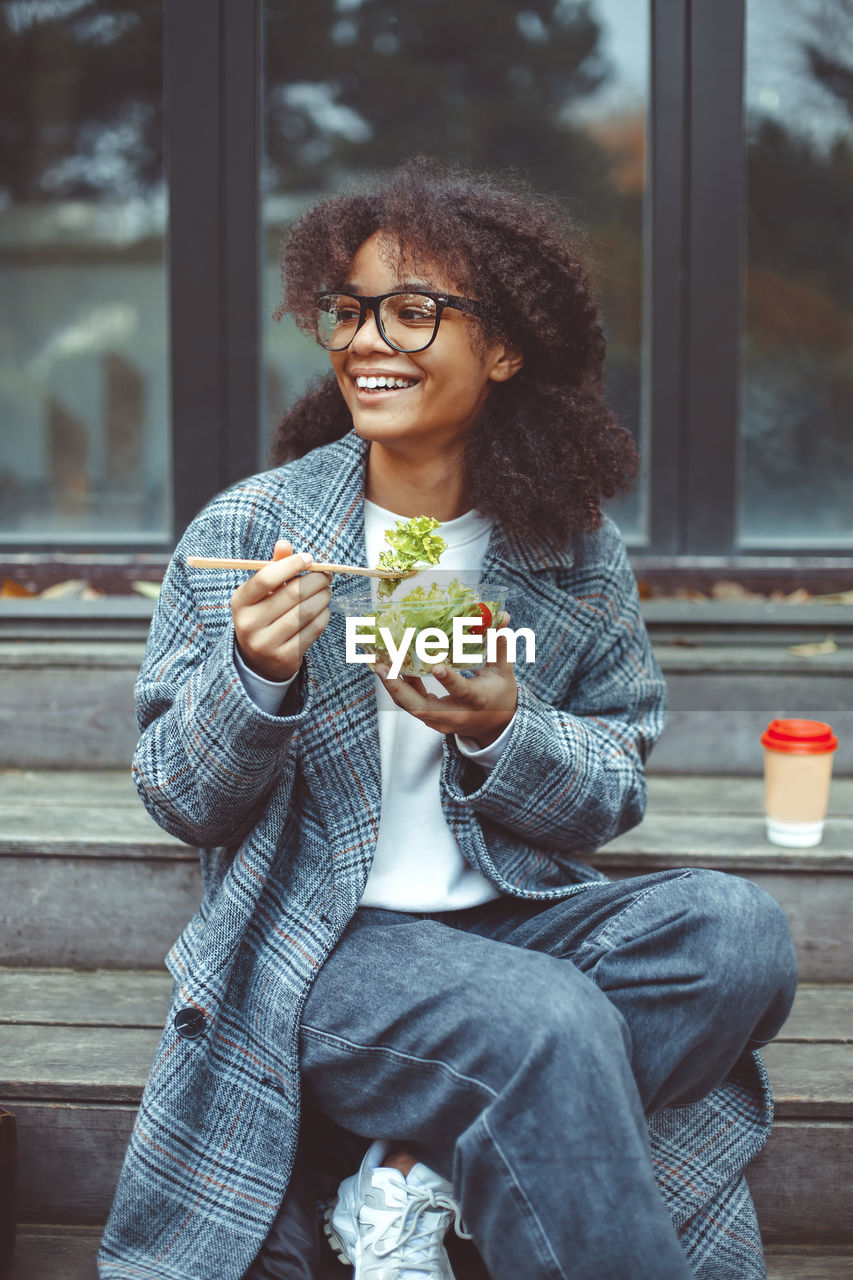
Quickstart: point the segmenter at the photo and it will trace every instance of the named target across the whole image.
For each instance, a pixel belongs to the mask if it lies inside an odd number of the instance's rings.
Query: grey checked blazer
[[[289,465],[245,480],[214,499],[189,527],[166,574],[136,691],[141,738],[134,762],[134,777],[146,807],[166,830],[200,849],[205,892],[202,905],[166,958],[175,982],[173,1003],[146,1087],[98,1259],[101,1280],[240,1280],[259,1249],[287,1188],[299,1127],[298,1024],[310,984],[358,906],[375,845],[381,797],[374,678],[368,666],[344,663],[343,617],[338,613],[308,653],[281,715],[267,715],[248,698],[236,669],[229,597],[245,574],[188,569],[186,555],[268,558],[279,536],[320,559],[364,564],[363,494],[366,445],[352,434]],[[507,584],[513,626],[535,629],[537,663],[516,665],[520,699],[513,732],[496,768],[486,776],[445,737],[440,787],[443,810],[465,857],[501,890],[516,897],[559,898],[600,878],[583,856],[641,819],[645,802],[643,763],[663,725],[664,686],[642,624],[634,581],[619,534],[607,519],[600,531],[559,552],[513,542],[496,526],[483,570],[484,580]],[[658,1180],[698,1275],[719,1280],[751,1280],[765,1275],[757,1226],[741,1172],[767,1139],[771,1098],[756,1054],[742,1061],[738,1076],[698,1105],[659,1113],[649,1125]],[[353,580],[335,578],[335,595],[358,589]]]

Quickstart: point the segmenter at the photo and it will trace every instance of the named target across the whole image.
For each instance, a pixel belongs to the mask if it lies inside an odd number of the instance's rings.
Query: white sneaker
[[[326,1211],[324,1229],[332,1248],[344,1263],[353,1263],[357,1280],[455,1280],[443,1242],[452,1221],[458,1234],[464,1238],[471,1238],[462,1227],[459,1208],[453,1199],[451,1184],[421,1163],[416,1164],[404,1179],[400,1170],[380,1166],[389,1148],[388,1143],[374,1142],[366,1154],[359,1172],[341,1182],[335,1204]]]

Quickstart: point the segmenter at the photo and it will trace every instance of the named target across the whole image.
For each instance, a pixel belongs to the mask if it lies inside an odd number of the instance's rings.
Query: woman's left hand
[[[483,748],[496,740],[514,717],[517,705],[517,689],[513,664],[509,661],[506,638],[498,635],[496,645],[496,662],[483,664],[473,678],[467,678],[442,663],[436,664],[432,672],[446,691],[447,696],[440,696],[427,692],[421,678],[409,676],[388,680],[388,668],[378,663],[375,670],[396,705],[441,734],[451,733],[475,739]],[[509,623],[509,616],[503,613],[499,624],[504,627]]]

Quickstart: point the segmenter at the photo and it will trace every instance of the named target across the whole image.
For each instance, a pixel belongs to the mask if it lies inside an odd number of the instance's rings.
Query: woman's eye
[[[399,304],[396,310],[398,318],[408,323],[433,323],[435,315],[435,308],[431,300],[416,301],[408,300]]]

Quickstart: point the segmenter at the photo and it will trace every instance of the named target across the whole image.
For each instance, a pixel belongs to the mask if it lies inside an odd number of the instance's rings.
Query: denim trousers
[[[654,1179],[645,1117],[657,1109],[696,1102],[724,1079],[744,1051],[773,1039],[788,1015],[796,984],[796,964],[788,925],[777,902],[749,880],[692,868],[591,884],[557,902],[500,898],[463,911],[419,915],[362,907],[316,979],[304,1010],[301,1032],[301,1070],[307,1103],[352,1134],[393,1141],[451,1181],[466,1224],[494,1280],[686,1280],[692,1273]]]

